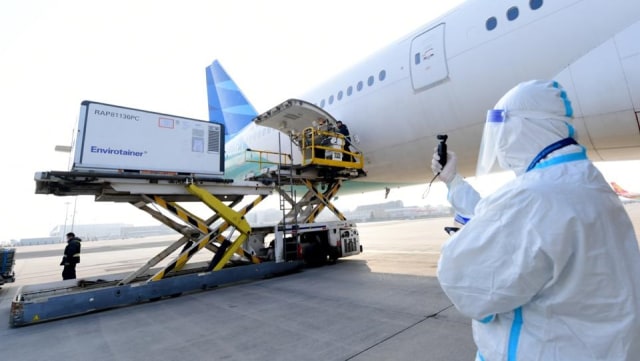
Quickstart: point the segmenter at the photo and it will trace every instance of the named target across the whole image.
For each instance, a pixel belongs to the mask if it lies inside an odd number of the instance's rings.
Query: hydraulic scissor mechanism
[[[325,190],[321,192],[317,189],[322,184],[315,184],[308,180],[304,180],[303,185],[307,188],[307,192],[297,201],[293,200],[291,196],[281,187],[275,187],[279,194],[289,203],[289,207],[283,219],[280,224],[291,223],[313,223],[317,217],[325,207],[331,210],[339,220],[346,220],[343,214],[331,203],[331,199],[336,195],[342,184],[342,180],[338,180],[324,184]]]
[[[235,253],[242,260],[253,263],[260,263],[260,259],[240,247],[250,234],[251,229],[244,217],[249,211],[268,196],[259,194],[253,201],[236,211],[233,207],[240,203],[244,197],[236,198],[231,204],[227,205],[206,190],[192,183],[185,186],[187,190],[214,211],[214,215],[205,220],[201,218],[174,202],[168,202],[159,196],[141,196],[141,201],[133,203],[138,208],[148,213],[161,222],[183,235],[182,237],[147,262],[144,266],[121,281],[120,284],[125,284],[137,279],[142,275],[182,247],[182,251],[177,257],[147,280],[156,281],[163,278],[171,272],[180,271],[191,258],[199,251],[205,248],[214,254],[206,270],[219,270],[223,268]],[[159,206],[184,222],[185,224],[178,223],[149,206],[149,202]],[[230,237],[236,230],[240,234],[231,241]]]
[[[260,171],[248,175],[241,181],[194,174],[187,175],[100,169],[41,172],[36,174],[36,193],[60,196],[92,195],[96,201],[129,203],[177,232],[180,236],[134,271],[81,278],[75,282],[69,280],[39,285],[25,285],[19,289],[11,307],[10,325],[19,326],[105,309],[153,300],[226,284],[293,272],[304,264],[320,265],[362,252],[356,225],[346,220],[344,216],[332,203],[344,181],[364,176],[362,155],[347,137],[328,127],[321,129],[308,126],[312,119],[322,118],[332,124],[337,123],[328,113],[308,103],[297,100],[289,100],[254,120],[257,124],[268,123],[290,137],[291,149],[298,148],[300,152],[296,157],[280,152],[265,152],[248,150],[245,161],[258,163]],[[279,223],[252,228],[244,217],[274,191],[278,191],[282,217]],[[319,223],[318,216],[328,208],[339,220]],[[301,127],[286,127],[294,119],[303,120]]]
[[[181,238],[172,242],[135,271],[130,272],[87,277],[74,281],[62,281],[39,285],[25,285],[19,289],[11,307],[10,325],[19,326],[105,309],[153,300],[226,284],[288,273],[300,268],[303,261],[295,259],[287,260],[281,255],[271,257],[268,262],[258,256],[260,234],[254,236],[245,215],[274,191],[273,187],[257,182],[232,182],[226,179],[210,178],[195,178],[190,176],[81,172],[44,172],[36,174],[36,193],[62,196],[79,195],[93,195],[97,201],[128,202],[179,233]],[[204,212],[214,212],[208,216],[197,215],[195,211],[187,208],[187,204],[203,204]],[[243,247],[250,236],[253,240],[252,247]],[[198,251],[209,250],[210,256]],[[199,262],[193,262],[197,253]]]

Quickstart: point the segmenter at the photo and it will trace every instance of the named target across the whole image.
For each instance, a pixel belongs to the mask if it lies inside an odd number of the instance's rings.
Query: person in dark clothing
[[[330,145],[330,137],[328,137],[327,132],[331,131],[329,123],[327,119],[319,118],[314,124],[317,134],[314,139],[314,157],[323,159],[325,156],[325,149],[316,148],[319,146],[325,147]]]
[[[63,280],[72,279],[76,279],[76,264],[80,263],[81,239],[75,236],[74,232],[70,232],[66,234],[67,240],[67,245],[65,248],[63,257],[60,265],[64,266],[63,270],[62,275]]]
[[[340,120],[339,120],[335,123],[337,124],[338,132],[344,136],[345,141],[343,145],[343,151],[346,152],[350,152],[350,148],[349,147],[351,143],[351,140],[349,130],[347,126]],[[343,157],[345,161],[353,161],[352,156],[349,154],[345,153],[344,152]]]

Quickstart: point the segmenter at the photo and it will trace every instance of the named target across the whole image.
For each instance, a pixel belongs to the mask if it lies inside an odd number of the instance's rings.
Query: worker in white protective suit
[[[529,81],[518,85],[503,96],[487,116],[478,163],[478,174],[487,173],[497,164],[516,173],[516,178],[483,199],[456,171],[456,156],[448,151],[448,160],[443,169],[436,151],[431,168],[449,188],[449,199],[456,211],[471,218],[443,247],[438,267],[438,278],[443,289],[459,311],[472,318],[473,336],[478,349],[476,361],[523,360],[553,361],[624,360],[640,360],[640,252],[631,222],[621,203],[601,174],[586,157],[585,148],[578,144],[571,124],[572,108],[565,92],[558,83],[550,81]]]

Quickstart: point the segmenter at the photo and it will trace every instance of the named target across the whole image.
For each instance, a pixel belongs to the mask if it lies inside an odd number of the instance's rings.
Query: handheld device
[[[443,168],[447,162],[447,147],[446,142],[449,136],[445,134],[437,134],[437,138],[440,142],[437,147],[437,152],[439,156],[439,162]],[[441,172],[439,172],[430,180],[427,190],[423,194],[422,198],[425,199],[428,194],[432,184]]]
[[[445,134],[438,134],[436,139],[440,140],[437,150],[439,158],[439,162],[442,166],[443,168],[446,164],[447,160],[447,147],[446,142],[448,138],[449,137]]]

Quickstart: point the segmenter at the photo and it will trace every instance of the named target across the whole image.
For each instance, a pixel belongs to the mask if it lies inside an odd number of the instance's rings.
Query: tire
[[[326,249],[319,244],[314,242],[315,243],[310,243],[306,245],[303,249],[303,258],[306,265],[312,267],[318,267],[322,266],[326,263],[327,259],[327,253]]]
[[[331,265],[335,264],[337,260],[339,257],[339,253],[337,247],[329,247],[328,252],[328,259],[327,264],[331,264]]]

